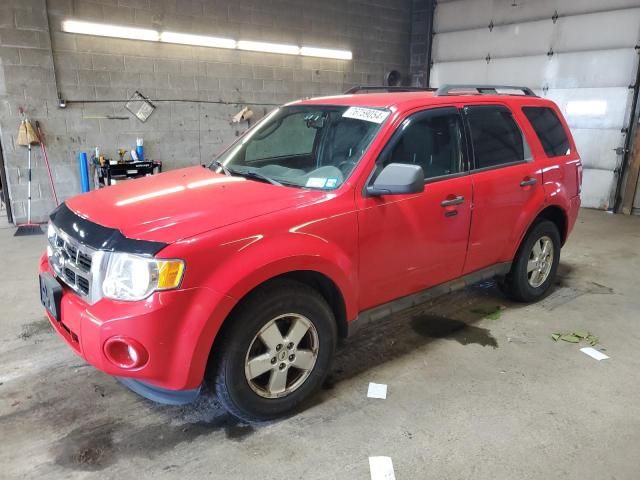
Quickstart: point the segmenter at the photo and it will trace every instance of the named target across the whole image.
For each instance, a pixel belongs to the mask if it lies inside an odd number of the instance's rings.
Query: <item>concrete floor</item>
[[[640,266],[640,219],[584,210],[563,254],[559,282],[551,296],[536,305],[517,305],[507,302],[490,282],[409,311],[371,327],[341,346],[331,379],[301,414],[264,426],[241,425],[228,417],[210,396],[184,408],[158,406],[137,397],[108,376],[88,366],[64,345],[45,321],[38,299],[36,265],[45,237],[12,237],[13,229],[0,229],[0,250],[5,263],[0,296],[0,478],[206,478],[369,479],[368,456],[391,456],[397,479],[632,479],[640,476],[640,334],[638,285]],[[581,353],[578,345],[550,340],[552,332],[579,329],[596,333],[610,359],[599,362]],[[375,401],[366,397],[368,382],[388,383],[388,399]],[[506,307],[499,319],[483,318],[483,312],[499,305]]]

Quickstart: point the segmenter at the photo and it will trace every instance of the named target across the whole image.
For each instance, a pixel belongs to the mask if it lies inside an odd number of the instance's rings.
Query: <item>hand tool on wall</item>
[[[20,108],[20,113],[22,118],[16,141],[17,145],[28,146],[28,186],[27,215],[27,222],[23,224],[19,224],[14,236],[36,235],[44,233],[39,225],[31,222],[31,191],[32,169],[32,145],[39,143],[38,137],[33,127],[27,118],[22,108]]]
[[[44,133],[41,128],[39,121],[35,121],[36,128],[40,143],[42,153],[44,158],[48,173],[52,192],[56,207],[59,203],[56,191],[51,168],[48,158],[48,155],[46,147]]]

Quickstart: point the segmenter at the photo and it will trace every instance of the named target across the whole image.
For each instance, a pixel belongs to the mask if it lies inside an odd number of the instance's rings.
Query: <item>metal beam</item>
[[[630,165],[632,159],[631,154],[632,148],[639,149],[640,145],[632,145],[632,138],[636,138],[634,144],[640,141],[640,136],[635,134],[638,129],[639,112],[638,111],[638,98],[640,91],[640,56],[637,65],[635,84],[633,86],[633,97],[629,121],[627,127],[622,163],[618,177],[616,187],[614,207],[614,212],[629,214],[631,213],[634,197],[637,187],[640,166],[637,165],[637,161]],[[640,47],[636,47],[636,51],[640,53]]]
[[[413,0],[411,4],[411,29],[410,54],[410,85],[417,87],[430,87],[430,74],[432,59],[432,51],[434,30],[434,16],[436,0]]]

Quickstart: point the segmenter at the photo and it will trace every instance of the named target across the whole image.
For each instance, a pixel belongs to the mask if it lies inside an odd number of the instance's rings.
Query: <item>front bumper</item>
[[[111,375],[127,379],[124,383],[138,393],[160,402],[160,396],[144,395],[148,391],[161,392],[165,397],[172,391],[190,391],[196,395],[202,383],[211,347],[218,330],[234,304],[232,299],[206,288],[181,289],[155,293],[145,300],[136,302],[128,302],[102,299],[91,305],[87,303],[63,283],[63,291],[60,306],[59,321],[47,312],[51,324],[73,351],[99,370]],[[105,342],[115,337],[132,339],[145,348],[148,355],[144,364],[135,368],[123,368],[113,363],[105,353]],[[39,271],[52,274],[46,255],[41,256]],[[190,397],[188,392],[183,392],[182,399]],[[185,403],[181,401],[168,403]],[[139,388],[133,388],[136,383]]]

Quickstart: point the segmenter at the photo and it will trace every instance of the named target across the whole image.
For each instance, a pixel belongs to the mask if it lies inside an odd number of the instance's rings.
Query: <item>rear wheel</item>
[[[504,282],[505,291],[510,297],[518,301],[527,302],[535,301],[545,296],[554,282],[559,262],[561,243],[560,235],[556,226],[553,222],[546,220],[540,220],[535,223],[525,238],[517,254],[511,269]]]
[[[291,411],[320,386],[328,374],[335,348],[337,335],[335,320],[331,310],[321,295],[310,287],[297,282],[284,280],[274,282],[255,291],[244,301],[226,322],[231,322],[215,348],[219,350],[215,357],[209,377],[221,402],[230,413],[244,421],[257,421],[273,419]]]

